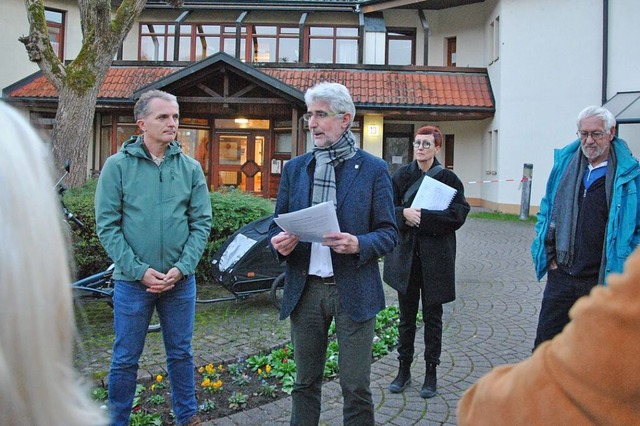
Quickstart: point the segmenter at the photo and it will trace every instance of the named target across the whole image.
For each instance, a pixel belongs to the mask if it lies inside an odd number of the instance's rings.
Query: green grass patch
[[[530,215],[527,220],[521,220],[518,214],[511,214],[494,211],[480,211],[478,212],[470,212],[468,217],[473,218],[485,219],[507,221],[515,221],[529,223],[536,223],[536,215]]]

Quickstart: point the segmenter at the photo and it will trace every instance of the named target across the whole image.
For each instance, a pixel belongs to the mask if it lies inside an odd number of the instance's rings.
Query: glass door
[[[265,136],[253,133],[243,134],[221,133],[216,136],[216,150],[214,160],[214,170],[218,171],[214,174],[214,189],[239,189],[244,191],[256,193],[256,195],[263,195],[265,189],[263,180],[264,170]]]

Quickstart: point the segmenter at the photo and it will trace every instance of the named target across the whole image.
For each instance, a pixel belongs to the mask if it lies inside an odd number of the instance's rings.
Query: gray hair
[[[328,103],[332,112],[341,113],[350,113],[352,123],[356,112],[354,104],[348,89],[343,85],[338,83],[322,82],[307,90],[304,97],[306,105],[308,106],[314,102],[323,101]]]
[[[582,120],[593,117],[598,117],[603,121],[606,132],[607,131],[616,126],[616,120],[614,115],[610,111],[605,108],[598,106],[589,106],[581,111],[578,116],[577,121],[577,126],[579,130],[580,128]]]
[[[173,102],[177,104],[177,100],[176,96],[164,91],[158,90],[150,90],[141,95],[134,107],[134,117],[137,122],[138,119],[145,118],[149,113],[149,104],[152,99],[158,98],[166,101]]]

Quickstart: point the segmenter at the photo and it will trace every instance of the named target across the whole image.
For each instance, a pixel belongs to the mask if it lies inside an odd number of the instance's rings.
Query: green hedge
[[[238,229],[244,225],[266,215],[273,213],[273,204],[268,200],[238,190],[230,192],[212,192],[210,195],[213,213],[213,221],[210,236],[206,246],[204,254],[196,270],[197,279],[208,281],[211,277],[210,259],[220,246]],[[73,188],[65,193],[64,201],[70,211],[74,213],[86,226],[81,230],[72,225],[72,245],[75,263],[76,277],[81,278],[91,275],[104,269],[111,263],[96,234],[95,225],[94,198],[97,180],[92,178],[83,187]]]

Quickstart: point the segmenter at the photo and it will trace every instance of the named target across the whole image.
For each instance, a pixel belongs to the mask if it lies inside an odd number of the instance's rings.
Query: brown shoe
[[[200,426],[203,424],[202,421],[199,416],[195,415],[190,418],[188,424],[187,422],[187,426]]]

